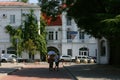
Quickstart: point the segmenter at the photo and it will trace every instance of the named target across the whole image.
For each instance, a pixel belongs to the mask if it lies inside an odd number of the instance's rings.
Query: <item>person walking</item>
[[[48,56],[49,69],[49,71],[53,71],[53,65],[54,59],[54,55],[52,55]]]
[[[59,61],[60,57],[59,54],[56,54],[55,57],[55,65],[54,70],[60,71],[59,70]]]

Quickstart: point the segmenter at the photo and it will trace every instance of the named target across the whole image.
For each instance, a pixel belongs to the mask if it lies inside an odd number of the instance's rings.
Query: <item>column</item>
[[[62,41],[65,41],[66,39],[66,12],[63,12],[62,15]]]

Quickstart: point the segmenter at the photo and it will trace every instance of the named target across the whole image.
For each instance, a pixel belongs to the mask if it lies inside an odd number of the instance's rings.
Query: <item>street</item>
[[[0,79],[1,80],[73,80],[70,74],[64,69],[62,64],[60,64],[60,70],[58,71],[49,71],[48,68],[48,64],[44,63],[46,64],[28,64],[22,69],[12,73],[12,74],[2,77],[2,79]]]

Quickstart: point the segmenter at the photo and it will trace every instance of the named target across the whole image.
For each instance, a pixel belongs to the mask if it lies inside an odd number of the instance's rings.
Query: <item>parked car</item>
[[[81,63],[86,63],[84,62],[88,63],[88,56],[77,56],[77,59],[79,59]]]
[[[88,56],[77,56],[77,59],[79,59],[81,63],[95,63],[95,61],[92,57]]]
[[[21,57],[17,57],[16,60],[17,58],[17,62],[23,62],[25,60]]]
[[[89,57],[89,63],[91,59],[92,62],[92,59],[95,64],[97,61],[96,57],[89,56],[88,59]]]
[[[17,57],[15,54],[1,54],[1,58],[0,58],[2,62],[15,62]]]
[[[64,55],[60,56],[60,61],[72,61],[72,57],[69,55]]]

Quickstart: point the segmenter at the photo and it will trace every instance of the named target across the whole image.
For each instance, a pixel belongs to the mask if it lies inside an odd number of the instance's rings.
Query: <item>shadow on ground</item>
[[[38,68],[23,68],[23,69],[16,72],[14,72],[11,74],[9,75],[13,75],[23,77],[32,77],[45,78],[58,78],[58,79],[62,78],[72,80],[70,76],[66,70],[63,69],[65,68],[60,68],[59,71],[49,71],[49,69],[47,68],[42,67],[40,68],[36,67]]]
[[[102,78],[104,80],[109,80],[107,79],[112,80],[120,80],[120,68],[118,68],[108,65],[100,65],[94,64],[96,65],[79,65],[65,66],[65,67],[69,72],[75,76],[81,78],[79,77],[86,78],[101,79]]]

